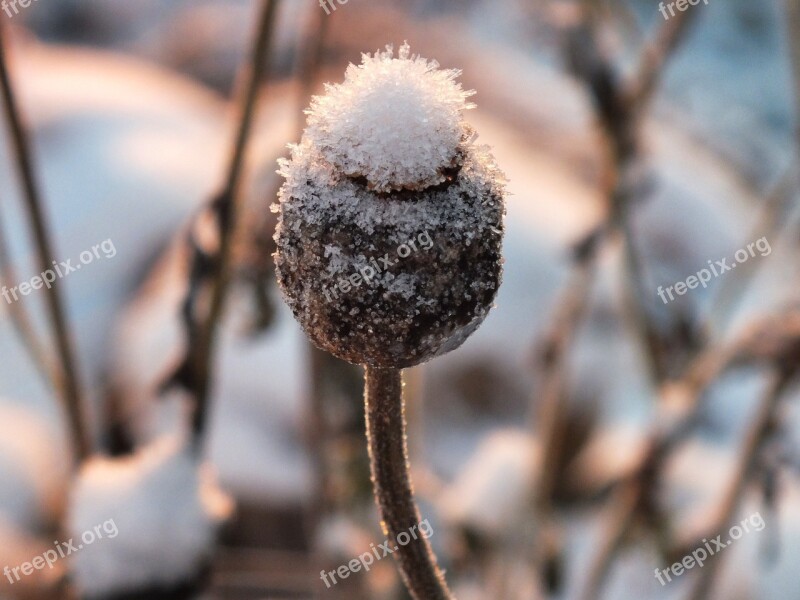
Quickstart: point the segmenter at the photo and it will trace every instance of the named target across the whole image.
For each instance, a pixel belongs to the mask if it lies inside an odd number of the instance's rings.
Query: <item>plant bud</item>
[[[486,147],[475,144],[473,133],[463,119],[463,111],[473,106],[466,101],[469,96],[455,81],[458,71],[439,70],[437,64],[411,55],[406,44],[395,59],[392,50],[364,56],[362,66],[350,66],[343,84],[328,86],[326,95],[312,100],[307,128],[299,145],[293,146],[291,159],[281,161],[281,175],[286,179],[279,194],[276,265],[281,290],[297,319],[316,346],[352,363],[395,368],[409,367],[456,348],[482,323],[492,305],[501,281],[505,179]]]

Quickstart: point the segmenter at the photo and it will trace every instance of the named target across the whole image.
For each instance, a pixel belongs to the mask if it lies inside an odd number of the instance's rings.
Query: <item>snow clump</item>
[[[407,43],[400,48],[397,59],[390,44],[384,52],[362,55],[362,65],[349,65],[343,84],[326,84],[326,95],[315,97],[307,111],[308,123],[305,134],[326,160],[347,176],[366,178],[369,189],[378,192],[424,189],[447,180],[447,170],[457,166],[459,146],[471,136],[471,130],[462,117],[463,110],[474,108],[467,100],[474,92],[465,90],[455,81],[461,71],[439,69],[439,64],[411,53]]]
[[[69,533],[83,547],[71,555],[71,568],[76,584],[86,597],[96,597],[127,591],[170,587],[192,580],[211,558],[219,527],[233,512],[233,502],[218,486],[209,465],[198,463],[187,441],[177,436],[167,436],[158,440],[131,457],[118,458],[96,457],[87,462],[80,474],[72,496],[68,523]],[[88,544],[87,532],[92,532],[97,539]]]

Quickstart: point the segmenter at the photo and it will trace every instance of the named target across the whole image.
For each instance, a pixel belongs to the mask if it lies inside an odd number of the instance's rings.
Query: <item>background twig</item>
[[[40,340],[32,319],[22,302],[16,301],[7,304],[12,325],[44,381],[57,393],[63,384],[60,382],[58,372],[46,348],[46,344]],[[6,239],[3,219],[0,213],[0,284],[11,286],[20,281],[10,259],[10,247]]]
[[[213,360],[217,332],[224,310],[224,306],[231,275],[232,250],[241,202],[239,191],[243,172],[247,146],[255,117],[259,87],[270,60],[270,51],[279,0],[262,0],[253,47],[247,64],[240,76],[242,88],[238,104],[237,128],[231,150],[226,176],[222,189],[196,219],[189,234],[190,264],[189,288],[183,305],[183,317],[187,340],[187,356],[168,384],[179,383],[191,393],[194,403],[192,430],[195,447],[199,452],[207,425],[210,408],[210,391],[213,383],[211,364]],[[208,227],[213,228],[213,242],[208,244]]]
[[[709,532],[721,533],[727,530],[735,516],[742,502],[742,497],[752,476],[760,451],[773,428],[777,409],[785,391],[793,377],[794,373],[786,370],[779,370],[770,383],[746,434],[734,476],[720,506]],[[686,600],[703,600],[709,596],[710,590],[721,561],[718,554],[712,554],[699,572],[695,583]]]
[[[43,272],[51,268],[54,253],[39,190],[34,173],[33,156],[28,134],[17,103],[9,71],[4,25],[0,24],[0,78],[5,116],[10,131],[16,165],[22,185],[24,201],[37,253],[38,264]],[[91,453],[91,443],[86,428],[79,377],[79,369],[58,283],[44,289],[46,304],[57,347],[61,373],[60,390],[68,420],[76,458],[80,462]]]

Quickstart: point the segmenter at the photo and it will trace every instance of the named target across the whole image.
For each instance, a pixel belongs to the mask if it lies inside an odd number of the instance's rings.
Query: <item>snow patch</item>
[[[119,533],[112,539],[98,540],[73,554],[71,567],[76,583],[83,593],[91,597],[117,592],[171,586],[192,579],[212,555],[218,528],[233,512],[233,502],[217,485],[209,465],[197,463],[186,440],[175,435],[158,440],[131,457],[120,459],[94,457],[83,467],[73,492],[68,521],[69,534],[79,541],[82,534],[112,519]]]

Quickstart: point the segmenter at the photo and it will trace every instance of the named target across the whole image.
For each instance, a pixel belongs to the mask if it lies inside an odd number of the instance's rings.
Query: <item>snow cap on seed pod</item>
[[[437,64],[412,55],[406,43],[395,58],[391,47],[374,55],[364,55],[362,65],[348,67],[344,83],[326,86],[326,95],[314,99],[308,112],[308,125],[299,144],[292,147],[292,157],[279,163],[285,181],[279,193],[276,265],[280,287],[296,318],[316,345],[349,362],[382,367],[406,368],[458,347],[480,325],[490,309],[500,283],[504,209],[504,177],[487,148],[476,144],[473,132],[463,119],[470,95],[455,81],[459,71],[439,70]]]

